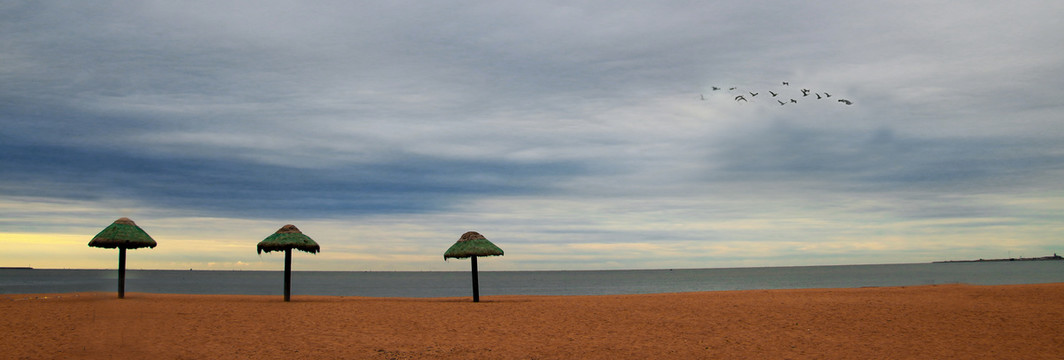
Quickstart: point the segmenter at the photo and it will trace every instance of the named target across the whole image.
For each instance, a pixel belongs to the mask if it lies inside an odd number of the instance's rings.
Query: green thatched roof
[[[296,249],[311,253],[316,253],[320,251],[319,245],[309,237],[305,235],[297,228],[293,225],[289,224],[284,226],[273,234],[266,238],[257,245],[257,251],[260,255],[264,251],[268,253],[272,251],[283,251],[287,249]]]
[[[444,255],[444,259],[453,258],[467,258],[473,256],[499,256],[504,255],[504,251],[492,243],[482,235],[474,231],[470,231],[462,235],[459,240],[446,251]]]
[[[129,249],[134,249],[147,247],[152,249],[158,244],[148,234],[128,218],[123,217],[116,220],[95,236],[87,245],[91,247],[110,248],[117,248],[121,247]]]

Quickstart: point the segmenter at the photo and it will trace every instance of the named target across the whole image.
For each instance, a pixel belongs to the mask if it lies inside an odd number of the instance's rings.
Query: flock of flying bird
[[[743,92],[749,94],[750,98],[756,97],[761,94],[760,92],[744,91],[738,89],[738,87],[729,87],[726,91],[738,91],[741,93],[733,98],[738,102],[749,102],[748,98]],[[768,92],[781,106],[789,104],[794,104],[799,103],[797,99],[788,97],[778,98],[784,91],[780,91],[779,93],[769,90]],[[803,88],[800,91],[803,97],[815,96],[817,100],[822,100],[832,98],[832,95],[826,92],[814,92],[811,90]],[[851,105],[854,103],[847,99],[837,99],[837,102],[847,105]],[[723,87],[713,86],[712,91],[719,91],[723,90]],[[782,86],[790,86],[789,82],[782,82]],[[705,101],[706,100],[705,94],[701,94],[701,100]],[[789,101],[785,101],[782,99],[789,99]]]

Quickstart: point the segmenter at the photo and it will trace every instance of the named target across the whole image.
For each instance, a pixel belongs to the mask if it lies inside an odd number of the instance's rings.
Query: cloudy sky
[[[46,268],[114,268],[116,251],[86,247],[90,238],[118,217],[131,217],[160,243],[158,247],[130,252],[129,268],[277,270],[283,267],[280,255],[255,253],[255,244],[287,223],[295,224],[323,247],[318,255],[298,253],[295,267],[301,270],[467,270],[467,261],[443,261],[442,254],[463,232],[476,229],[506,251],[506,256],[480,262],[483,270],[688,268],[888,263],[1064,254],[1064,51],[1064,3],[1053,1],[886,1],[654,1],[642,2],[352,1],[7,1],[0,4],[0,167],[0,265]]]

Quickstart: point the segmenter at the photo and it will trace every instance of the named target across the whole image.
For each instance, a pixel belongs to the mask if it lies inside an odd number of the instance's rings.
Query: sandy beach
[[[294,296],[289,304],[279,296],[181,295],[130,293],[121,301],[112,293],[0,295],[0,348],[4,359],[50,359],[55,358],[120,359],[478,359],[815,358],[933,358],[1064,358],[1064,284],[1003,286],[950,285],[845,289],[766,290],[608,296],[485,296],[479,304],[467,298],[389,298]]]

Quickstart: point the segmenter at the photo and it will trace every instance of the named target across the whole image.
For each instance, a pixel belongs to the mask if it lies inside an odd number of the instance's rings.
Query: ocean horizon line
[[[523,269],[501,270],[488,270],[480,269],[479,272],[588,272],[615,271],[667,271],[700,270],[751,269],[788,268],[864,266],[912,265],[923,264],[949,264],[969,262],[981,262],[974,260],[949,260],[947,261],[912,262],[884,263],[821,264],[801,265],[774,265],[752,266],[716,267],[692,267],[658,268],[569,269]],[[469,269],[453,270],[301,270],[293,269],[292,272],[341,272],[366,273],[469,273]],[[171,268],[127,268],[127,271],[207,271],[230,272],[270,272],[283,271],[283,269],[225,269]],[[26,267],[0,267],[0,270],[116,270],[116,268],[68,268],[34,267],[28,266]]]

